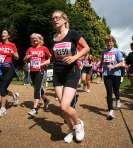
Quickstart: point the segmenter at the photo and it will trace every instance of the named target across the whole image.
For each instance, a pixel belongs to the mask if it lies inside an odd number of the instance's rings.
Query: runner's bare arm
[[[48,59],[44,61],[41,65],[42,66],[49,65],[50,63],[50,58],[48,58]]]
[[[16,53],[13,53],[14,58],[17,60],[19,59],[19,57],[18,52],[14,52]]]
[[[70,64],[77,60],[81,57],[88,53],[90,49],[87,43],[83,37],[82,36],[79,40],[78,44],[83,48],[78,52],[78,53],[73,56],[68,56],[63,59],[65,63]]]

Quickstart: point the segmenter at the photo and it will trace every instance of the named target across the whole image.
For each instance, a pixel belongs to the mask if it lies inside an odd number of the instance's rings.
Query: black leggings
[[[12,66],[10,67],[3,67],[2,70],[3,75],[2,76],[0,82],[0,95],[4,97],[7,95],[8,95],[8,90],[7,89],[12,80],[12,79],[14,75],[14,67]]]
[[[113,104],[112,93],[114,92],[116,99],[117,100],[119,100],[120,95],[119,92],[120,84],[121,76],[115,76],[112,75],[108,76],[104,76],[104,82],[106,90],[107,96],[107,101],[108,109],[109,111],[113,109]]]
[[[41,97],[41,88],[43,77],[43,72],[31,72],[30,75],[31,75],[31,79],[33,84],[34,90],[34,99],[40,99]]]

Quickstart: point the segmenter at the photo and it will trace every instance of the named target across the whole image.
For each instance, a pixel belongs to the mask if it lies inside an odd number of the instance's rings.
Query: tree
[[[4,29],[10,30],[8,31],[11,32],[12,40],[16,43],[19,50],[20,59],[18,64],[23,66],[23,58],[25,54],[26,49],[30,46],[30,42],[29,37],[31,33],[36,32],[41,34],[44,36],[45,44],[49,47],[51,39],[53,36],[54,31],[53,30],[51,20],[51,15],[54,10],[59,9],[65,11],[68,15],[70,19],[70,21],[71,27],[77,29],[86,39],[91,48],[93,53],[98,55],[100,51],[104,48],[105,48],[104,37],[110,32],[109,28],[106,24],[106,20],[104,18],[103,20],[96,14],[94,10],[91,6],[88,0],[77,0],[75,4],[74,5],[70,4],[69,0],[31,0],[0,0],[0,32]]]
[[[77,25],[76,27],[84,34],[86,39],[92,50],[93,55],[94,54],[98,54],[105,48],[105,44],[104,39],[106,35],[110,33],[110,29],[109,28],[106,24],[105,21],[106,23],[105,19],[103,20],[99,17],[91,6],[89,0],[76,0],[75,4],[73,6],[72,4],[73,13],[77,13],[80,14],[80,18],[77,20],[80,22],[85,22],[85,23],[80,25],[80,26]]]
[[[39,0],[0,0],[0,21],[1,19],[0,26],[0,31],[4,30],[2,29],[7,29],[10,33],[11,31],[12,41],[14,41],[16,43],[19,50],[20,59],[19,61],[19,65],[22,65],[23,63],[23,58],[25,54],[26,49],[30,46],[30,42],[29,37],[31,33],[35,32],[39,33],[43,35],[45,39],[45,42],[48,46],[51,36],[52,32],[53,32],[51,24],[51,12],[52,14],[53,10],[58,9],[65,10],[67,6],[65,5],[67,5],[65,0]]]

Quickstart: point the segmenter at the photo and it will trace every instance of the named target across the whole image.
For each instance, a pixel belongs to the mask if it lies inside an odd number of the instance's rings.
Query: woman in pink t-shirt
[[[9,91],[7,89],[11,82],[13,77],[14,77],[14,66],[12,60],[13,58],[17,59],[19,58],[16,46],[15,44],[9,41],[10,36],[7,30],[3,30],[2,32],[1,39],[2,37],[2,42],[0,42],[0,73],[1,71],[0,76],[0,94],[1,98],[0,99],[1,105],[0,112],[0,116],[4,116],[6,113],[6,96],[8,95]]]
[[[32,116],[33,116],[37,114],[41,96],[41,87],[43,79],[44,71],[47,66],[50,62],[50,59],[51,55],[47,47],[42,44],[44,44],[43,39],[43,38],[40,34],[36,33],[32,33],[30,37],[32,46],[27,49],[25,58],[24,59],[25,62],[29,62],[30,64],[30,76],[33,84],[34,90],[34,104],[33,109],[29,112],[27,113]]]

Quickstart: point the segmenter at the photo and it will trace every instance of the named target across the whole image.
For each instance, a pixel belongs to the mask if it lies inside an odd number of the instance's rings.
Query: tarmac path
[[[58,101],[55,100],[55,94],[52,88],[47,90],[46,93],[50,99],[49,112],[45,112],[41,106],[38,114],[35,118],[31,119],[27,113],[32,107],[33,95],[33,88],[29,86],[28,88],[22,85],[11,85],[10,88],[12,90],[17,90],[20,94],[20,103],[18,107],[11,106],[11,97],[8,97],[9,103],[8,101],[8,106],[7,115],[1,118],[0,119],[0,148],[69,148],[129,148],[133,148],[133,97],[132,92],[121,92],[122,108],[119,110],[115,110],[115,114],[116,118],[111,121],[106,120],[107,109],[106,104],[105,93],[105,89],[103,84],[99,84],[91,83],[91,92],[89,93],[83,92],[80,88],[78,89],[79,95],[79,100],[76,108],[80,117],[84,121],[85,125],[85,138],[83,142],[79,143],[74,141],[69,144],[64,143],[63,138],[67,131],[67,127],[63,120],[61,116],[62,116],[59,106]]]

